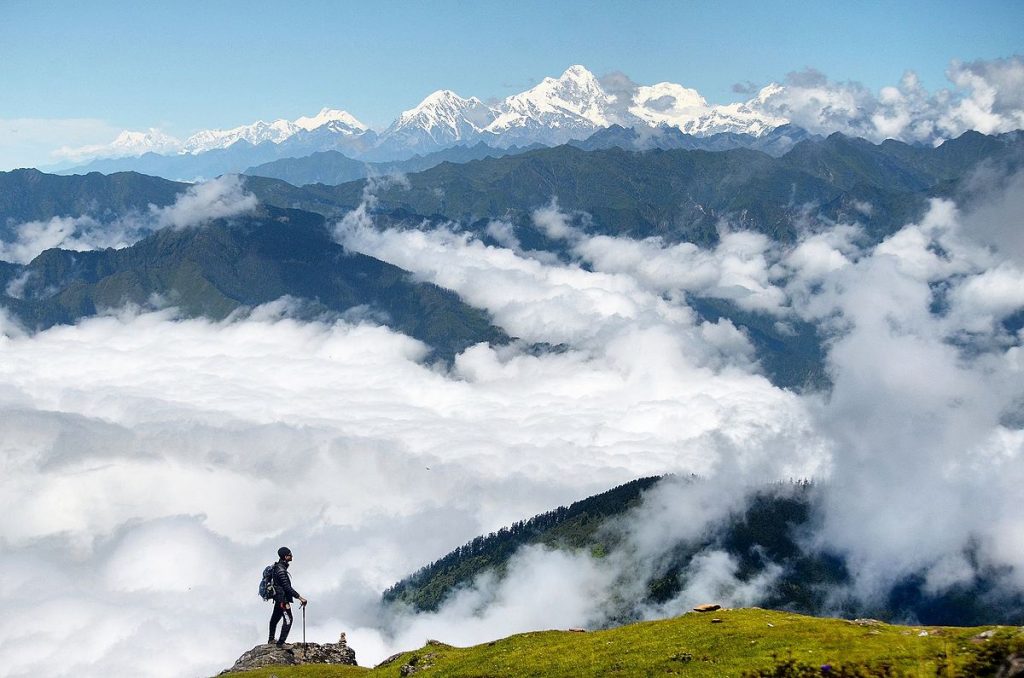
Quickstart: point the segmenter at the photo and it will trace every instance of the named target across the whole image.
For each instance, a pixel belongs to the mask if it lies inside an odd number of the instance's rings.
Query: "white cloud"
[[[812,69],[790,74],[783,84],[774,83],[762,89],[746,106],[760,113],[783,118],[812,132],[826,134],[836,132],[863,137],[875,142],[890,138],[908,142],[937,143],[945,139],[954,138],[969,130],[995,134],[1024,128],[1024,102],[1020,99],[1024,77],[1024,56],[965,63],[954,61],[946,72],[953,88],[930,93],[925,90],[914,72],[907,71],[897,86],[885,86],[876,94],[858,82],[831,82],[824,75]]]
[[[155,223],[156,228],[168,227],[179,230],[199,225],[212,220],[250,213],[256,209],[258,201],[254,195],[245,191],[239,175],[225,175],[212,180],[193,185],[178,197],[174,203],[165,207],[150,206],[149,216]]]
[[[688,362],[683,342],[704,342],[699,334],[683,339],[657,327],[623,332],[603,350],[597,342],[586,352],[533,356],[479,346],[459,356],[453,376],[417,364],[425,349],[416,341],[377,326],[301,323],[273,311],[228,323],[175,319],[171,310],[96,318],[31,336],[13,335],[2,343],[2,436],[7,471],[0,483],[0,532],[11,549],[26,557],[46,542],[55,550],[39,557],[52,566],[39,573],[38,603],[49,610],[72,609],[99,628],[108,608],[88,600],[116,600],[124,625],[102,642],[91,632],[50,639],[55,652],[97,642],[72,671],[85,676],[114,665],[129,673],[161,675],[160,659],[137,650],[157,640],[179,649],[207,630],[223,640],[202,653],[185,654],[196,672],[214,670],[261,637],[266,610],[255,603],[255,575],[282,541],[297,551],[296,586],[313,600],[327,641],[342,628],[373,643],[373,598],[383,587],[469,537],[639,475],[671,469],[700,470],[715,462],[711,432],[723,428],[747,432],[752,452],[760,428],[803,436],[799,399],[741,371],[723,377]],[[146,565],[178,556],[213,568],[194,604],[168,592],[167,570]],[[213,605],[218,612],[207,616],[197,632],[173,620]],[[44,652],[25,660],[23,675],[54,660]]]
[[[56,248],[77,251],[128,247],[156,230],[167,228],[178,230],[200,225],[211,220],[250,213],[256,209],[258,202],[255,196],[245,191],[238,175],[226,175],[210,181],[193,185],[179,195],[173,204],[162,207],[150,205],[148,211],[123,215],[108,223],[103,223],[88,215],[74,217],[58,216],[46,221],[32,221],[13,226],[10,230],[16,237],[10,242],[0,241],[0,260],[25,264],[47,249]],[[24,289],[23,283],[10,289],[19,295]]]

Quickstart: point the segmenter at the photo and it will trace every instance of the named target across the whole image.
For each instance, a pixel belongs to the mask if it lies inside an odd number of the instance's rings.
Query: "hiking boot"
[[[293,646],[289,643],[277,642],[276,645],[279,648],[284,650],[288,652],[292,651]]]

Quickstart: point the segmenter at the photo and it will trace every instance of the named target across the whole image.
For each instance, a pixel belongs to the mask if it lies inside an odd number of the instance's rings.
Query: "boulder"
[[[703,604],[694,606],[693,611],[698,612],[710,612],[715,611],[721,609],[721,606],[718,604]]]
[[[975,644],[981,644],[986,642],[993,637],[996,633],[997,629],[990,629],[980,633],[972,637],[970,641]]]
[[[272,644],[264,644],[258,645],[242,654],[232,667],[223,671],[220,675],[272,666],[312,664],[330,664],[357,665],[354,649],[348,647],[345,633],[341,633],[337,643],[294,643],[289,651]]]
[[[875,619],[867,618],[858,618],[848,622],[849,623],[865,627],[878,626],[882,626],[883,622]]]

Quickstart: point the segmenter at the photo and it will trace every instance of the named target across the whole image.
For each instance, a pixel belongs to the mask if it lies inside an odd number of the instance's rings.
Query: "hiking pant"
[[[282,644],[286,642],[293,620],[292,612],[290,607],[286,607],[286,603],[275,601],[273,613],[269,623],[269,630],[268,643],[274,643],[275,633],[278,622],[283,620],[280,637],[277,642]]]

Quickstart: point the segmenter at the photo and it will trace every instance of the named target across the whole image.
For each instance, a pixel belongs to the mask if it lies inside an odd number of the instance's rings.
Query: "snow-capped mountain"
[[[527,146],[536,143],[552,145],[585,139],[597,131],[617,124],[626,128],[675,127],[688,134],[702,136],[725,132],[744,133],[759,136],[790,121],[770,112],[769,100],[780,86],[771,84],[749,101],[725,105],[710,105],[697,91],[672,82],[609,88],[582,65],[573,65],[556,78],[547,77],[534,87],[489,106],[476,97],[464,98],[450,90],[438,90],[401,115],[379,135],[344,110],[325,108],[315,115],[291,120],[258,121],[230,129],[209,129],[195,133],[182,142],[156,130],[145,132],[124,132],[110,145],[61,150],[68,160],[138,156],[144,153],[199,155],[210,151],[228,149],[242,141],[260,149],[260,158],[297,157],[322,150],[338,150],[353,158],[368,160],[400,160],[461,144],[472,145],[482,141],[493,147]]]
[[[713,107],[695,90],[667,82],[649,86],[636,86],[631,93],[610,93],[593,74],[581,65],[573,65],[557,78],[548,77],[531,89],[511,96],[489,108],[475,98],[465,99],[448,90],[436,91],[415,108],[405,112],[380,137],[378,155],[392,157],[403,153],[431,151],[456,144],[482,141],[500,147],[538,143],[553,145],[586,138],[595,132],[613,125],[628,127],[676,127],[689,134],[708,135],[724,132],[744,133],[758,136],[789,121],[757,111],[757,99],[737,104]]]
[[[500,146],[537,142],[546,143],[563,143],[571,139],[583,139],[598,129],[620,122],[613,110],[617,97],[606,92],[596,77],[583,66],[575,65],[567,69],[558,79],[548,77],[530,90],[508,97],[495,109],[496,115],[485,131],[500,138]]]
[[[78,162],[96,157],[108,157],[112,158],[136,156],[151,152],[158,153],[174,153],[179,151],[181,146],[180,140],[157,129],[152,128],[146,131],[123,131],[109,144],[92,145],[73,148],[63,147],[56,151],[54,155],[67,161]]]
[[[306,131],[311,131],[326,126],[333,131],[343,134],[361,134],[367,132],[369,128],[345,110],[331,109],[324,107],[316,116],[296,118],[294,125]]]
[[[660,125],[679,126],[707,114],[710,109],[709,103],[695,90],[673,83],[664,82],[649,86],[637,86],[628,109],[629,114],[651,126],[656,127]]]
[[[189,137],[183,144],[183,151],[194,154],[215,149],[226,148],[243,139],[254,146],[267,142],[279,144],[304,131],[312,131],[328,125],[331,130],[346,136],[364,133],[369,129],[346,111],[324,108],[314,117],[301,117],[294,121],[279,119],[269,123],[261,121],[226,130],[204,130]]]
[[[225,148],[241,140],[254,145],[267,141],[279,144],[302,129],[290,121],[281,119],[268,123],[261,120],[251,124],[225,130],[218,129],[206,130],[201,131],[187,138],[183,145],[183,150],[188,153],[195,154],[215,149]]]
[[[337,136],[339,143],[327,145],[344,146],[346,140],[372,133],[366,125],[344,110],[324,108],[314,116],[302,116],[293,121],[279,119],[268,123],[262,120],[230,129],[216,129],[202,130],[182,141],[155,128],[144,132],[124,130],[112,143],[74,148],[62,148],[54,154],[73,162],[99,158],[120,158],[137,157],[147,153],[155,153],[167,155],[180,154],[194,155],[217,149],[225,149],[240,141],[244,141],[254,146],[264,143],[280,144],[300,136],[313,136],[321,142]]]
[[[496,113],[476,97],[465,99],[450,90],[439,90],[427,96],[419,105],[402,113],[381,136],[379,155],[386,155],[390,151],[400,152],[411,151],[420,153],[433,151],[478,138],[485,127],[493,121]]]
[[[771,85],[765,88],[752,101],[723,105],[711,105],[695,90],[672,83],[664,82],[655,85],[637,87],[631,105],[628,110],[630,115],[651,126],[667,125],[696,136],[707,136],[727,132],[761,136],[775,128],[788,123],[786,119],[768,114],[756,104],[771,94],[778,85]]]

